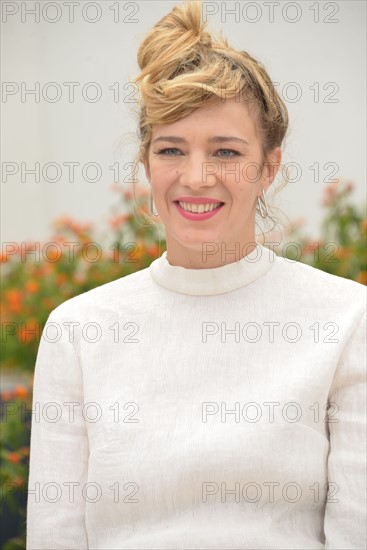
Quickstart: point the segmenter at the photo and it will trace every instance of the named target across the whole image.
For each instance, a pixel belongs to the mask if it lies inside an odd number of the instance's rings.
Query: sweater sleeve
[[[89,448],[85,421],[82,414],[83,404],[82,375],[71,334],[55,309],[50,315],[43,330],[37,356],[34,377],[30,453],[30,464],[27,503],[27,550],[86,549],[88,545],[85,523],[85,501],[82,491],[87,479]]]
[[[366,443],[367,439],[366,422],[366,316],[365,312],[346,345],[340,358],[334,377],[328,400],[333,403],[335,408],[329,410],[329,418],[330,448],[328,459],[328,471],[329,493],[326,504],[324,522],[325,544],[325,550],[347,550],[351,549],[360,550],[367,548],[366,524]]]

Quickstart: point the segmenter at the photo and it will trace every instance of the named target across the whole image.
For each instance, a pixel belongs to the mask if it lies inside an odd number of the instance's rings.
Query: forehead
[[[212,104],[204,105],[193,112],[189,115],[175,122],[167,124],[155,124],[152,128],[152,139],[166,135],[173,135],[198,137],[217,134],[220,129],[220,135],[236,135],[251,141],[255,140],[256,132],[254,118],[251,108],[246,102],[232,99]]]

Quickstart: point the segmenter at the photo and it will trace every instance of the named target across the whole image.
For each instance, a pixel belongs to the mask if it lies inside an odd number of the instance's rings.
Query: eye
[[[218,154],[219,152],[223,152],[228,153],[230,154],[219,155],[222,156],[224,158],[231,158],[231,157],[240,155],[240,153],[238,151],[229,149],[220,149],[215,153]]]
[[[180,151],[176,148],[164,148],[155,152],[155,154],[161,155],[176,156],[171,154],[169,153],[173,151],[175,152],[179,152]]]

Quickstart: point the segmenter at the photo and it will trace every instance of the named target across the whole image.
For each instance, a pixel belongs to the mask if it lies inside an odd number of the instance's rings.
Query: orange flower
[[[21,297],[21,294],[19,290],[17,289],[11,289],[7,292],[6,296],[8,301],[11,302],[16,302],[20,301]]]
[[[28,390],[25,386],[21,385],[16,385],[14,391],[14,395],[18,397],[26,397],[29,395],[29,391]]]
[[[39,284],[38,282],[34,280],[31,280],[26,283],[26,290],[31,293],[33,293],[37,292],[39,288]]]
[[[55,242],[58,244],[63,245],[68,239],[63,235],[59,234],[55,234],[50,238],[50,242]]]
[[[5,391],[1,392],[1,397],[2,401],[10,401],[13,397],[13,392],[9,391]]]
[[[367,219],[362,219],[360,223],[360,227],[363,232],[367,232]]]
[[[353,182],[352,181],[348,181],[350,182],[347,182],[345,186],[345,190],[347,193],[351,193],[355,188],[355,186]]]
[[[122,192],[124,196],[125,199],[129,200],[133,198],[133,191],[124,189]]]
[[[34,318],[29,318],[26,323],[21,323],[21,324],[18,336],[19,340],[23,343],[25,342],[29,342],[35,339],[39,339],[40,335],[40,326],[38,321]]]
[[[17,289],[12,289],[8,291],[5,293],[6,299],[9,304],[9,309],[14,312],[20,312],[21,308],[21,300],[22,296],[21,292]]]
[[[128,215],[119,215],[109,220],[109,223],[112,229],[116,229],[120,227],[122,225],[129,220],[130,216]]]
[[[42,271],[41,269],[42,275],[48,276],[52,274],[54,270],[54,268],[52,264],[48,262],[42,266]]]
[[[58,218],[53,222],[54,229],[55,228],[57,229],[65,227],[69,228],[73,222],[72,218],[69,216],[62,216]]]
[[[86,231],[90,230],[91,229],[91,225],[89,224],[84,224],[73,221],[70,225],[71,230],[75,232],[77,234],[82,234]]]
[[[341,247],[335,252],[335,256],[336,254],[337,258],[344,259],[348,258],[351,254],[351,252],[347,249],[343,247]]]
[[[340,187],[340,180],[333,180],[324,188],[323,193],[321,204],[325,207],[331,206],[335,201],[339,191]]]
[[[316,241],[314,242],[310,242],[304,245],[303,249],[302,250],[302,255],[312,254],[316,254],[317,249],[320,248],[320,243]]]
[[[121,186],[122,185],[115,182],[112,185],[111,183],[110,189],[115,192],[122,192],[123,190]]]
[[[139,190],[139,192],[137,194],[138,197],[145,197],[150,196],[150,188],[146,187],[141,187]]]
[[[147,249],[147,253],[152,256],[154,257],[158,257],[160,254],[160,249],[158,245],[154,244],[155,245],[148,246]]]
[[[7,460],[8,458],[9,462],[15,463],[19,463],[21,460],[21,456],[16,452],[9,452],[7,455]]]
[[[94,227],[93,223],[89,223],[87,222],[83,224],[82,223],[82,227],[81,225],[83,231],[86,232],[90,232],[93,228]]]
[[[29,456],[30,452],[30,451],[29,447],[23,446],[25,447],[21,447],[18,451],[19,455],[24,457],[25,456]]]
[[[124,260],[126,262],[131,263],[129,262],[135,263],[141,259],[145,253],[145,245],[144,241],[138,241],[134,243],[134,248],[131,252],[131,257],[130,255],[130,251],[126,256]]]
[[[8,261],[8,257],[7,254],[1,253],[0,254],[0,263],[6,263]]]
[[[55,247],[49,247],[47,250],[46,255],[47,261],[53,263],[55,263],[61,259],[62,259],[62,252],[58,249]]]
[[[358,282],[362,284],[367,286],[367,271],[361,271],[358,275],[356,279],[356,282]]]
[[[81,273],[76,273],[74,279],[74,280],[77,284],[81,284],[85,283],[86,279],[86,278],[85,274]]]
[[[35,277],[37,278],[42,275],[42,267],[39,265],[35,266],[33,266],[33,277]]]
[[[299,217],[299,218],[293,220],[292,223],[293,229],[299,228],[304,226],[305,225],[307,220],[303,217]]]
[[[42,301],[42,305],[47,309],[51,309],[55,307],[56,304],[52,298],[44,298]]]
[[[143,204],[140,206],[140,210],[143,211],[141,212],[147,215],[151,215],[150,208],[147,204]]]
[[[99,281],[103,280],[104,275],[100,272],[94,271],[91,275],[92,280]],[[66,295],[67,295],[67,293],[63,293]]]
[[[56,280],[57,284],[60,285],[64,284],[66,282],[68,278],[66,274],[65,273],[61,273],[57,275]]]
[[[19,487],[23,485],[24,484],[24,480],[21,477],[17,476],[13,478],[13,481],[17,487]]]

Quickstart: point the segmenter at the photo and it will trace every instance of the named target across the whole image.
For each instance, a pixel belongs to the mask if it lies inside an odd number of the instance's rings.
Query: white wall
[[[122,89],[138,72],[136,53],[140,41],[153,24],[179,2],[150,0],[127,2],[87,2],[80,0],[75,6],[74,22],[70,22],[70,11],[65,2],[2,2],[2,170],[2,242],[44,240],[51,235],[51,222],[59,215],[69,215],[82,222],[93,221],[103,229],[112,207],[119,199],[110,189],[114,177],[109,167],[117,160],[121,167],[133,158],[134,146],[116,149],[119,138],[129,132],[137,132],[132,108],[137,105],[123,102],[132,88]],[[366,51],[365,36],[366,2],[349,0],[334,2],[206,2],[204,7],[208,15],[209,29],[223,32],[235,47],[246,50],[262,61],[280,90],[294,81],[302,95],[299,101],[292,102],[295,87],[288,87],[289,97],[285,97],[291,120],[283,161],[297,163],[303,172],[300,179],[283,190],[278,204],[290,219],[306,217],[309,231],[316,236],[322,215],[320,201],[328,171],[323,168],[326,163],[337,163],[337,175],[355,182],[354,202],[362,204],[366,199],[365,191]],[[21,162],[29,169],[38,161],[41,167],[50,162],[57,162],[63,170],[59,182],[47,182],[41,177],[39,184],[29,175],[21,182]],[[90,162],[98,163],[103,171],[100,181],[92,183],[83,180],[81,167]],[[91,103],[82,98],[81,88],[89,82],[97,82],[102,92],[100,101]],[[41,96],[48,82],[57,82],[63,92],[60,100],[52,104]],[[41,91],[40,102],[29,94],[23,102],[21,96],[22,81],[28,90],[39,83]],[[80,162],[75,181],[70,183],[65,162]],[[19,168],[18,174],[4,178],[4,170],[7,162],[14,162]],[[64,82],[78,82],[74,103],[70,103],[68,89]],[[120,82],[121,102],[115,104],[110,86]],[[13,95],[4,96],[4,87],[13,81],[20,90]],[[316,181],[310,168],[316,162],[320,167],[320,181]],[[320,101],[314,102],[314,92],[308,88],[316,83],[320,90]],[[330,104],[325,101],[336,85],[339,91],[332,97],[338,101]],[[40,22],[28,12],[40,5]],[[119,3],[119,22],[114,22],[114,10]],[[100,9],[100,21],[90,22],[97,14]],[[270,20],[271,4],[274,9],[274,21]],[[47,22],[57,16],[61,18],[55,23]],[[54,89],[48,88],[49,98],[53,97]],[[121,170],[121,181],[129,172]],[[324,91],[324,84],[335,83]],[[318,4],[319,22],[315,22]],[[234,7],[236,14],[228,13]]]

